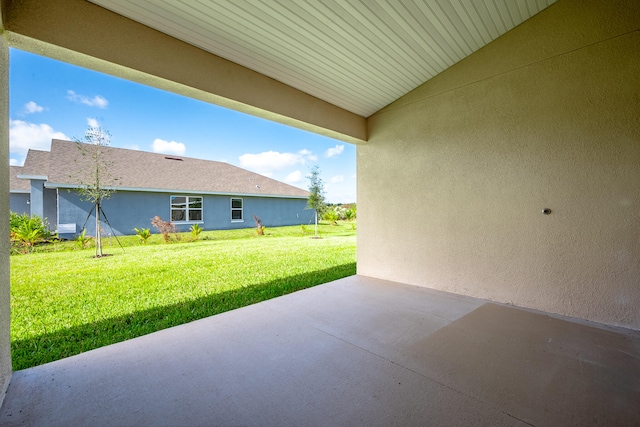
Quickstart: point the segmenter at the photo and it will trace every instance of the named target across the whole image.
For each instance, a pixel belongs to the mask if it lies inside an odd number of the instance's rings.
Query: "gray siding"
[[[307,208],[307,199],[279,199],[250,198],[249,208],[255,208],[255,213],[261,218],[264,225],[268,227],[290,225],[309,224],[313,222],[314,218],[314,211]],[[252,214],[250,210],[245,210],[246,213]],[[262,202],[266,202],[263,206]],[[264,207],[264,211],[260,210]]]
[[[168,197],[157,194],[137,192],[122,192],[115,193],[111,199],[103,201],[103,210],[109,222],[102,225],[107,234],[127,235],[134,234],[134,227],[151,228],[151,218],[157,214],[167,220],[169,208]],[[81,232],[84,224],[88,235],[95,235],[95,215],[92,204],[81,200],[78,194],[74,191],[59,190],[59,205],[58,225],[74,224],[76,233]],[[74,236],[66,233],[60,233],[61,237],[68,238]],[[162,204],[162,199],[167,199],[166,203]]]
[[[57,215],[57,189],[52,189],[44,188],[43,197],[43,215],[52,231],[56,229]]]
[[[307,199],[288,199],[257,197],[205,196],[204,203],[204,216],[206,229],[225,229],[246,228],[256,226],[252,215],[257,215],[261,220],[264,226],[269,227],[304,224],[308,224],[313,218],[313,211],[306,209]],[[243,202],[243,222],[231,222],[231,198],[241,198]]]
[[[30,206],[29,202],[30,196],[28,193],[10,193],[10,208],[11,212],[22,214],[30,214]]]
[[[30,181],[30,187],[29,208],[25,212],[35,215],[47,220],[50,229],[55,231],[57,216],[57,190],[53,189],[44,188],[45,181],[34,179]]]
[[[254,214],[260,218],[264,226],[269,227],[289,225],[308,224],[313,221],[313,211],[306,208],[307,199],[203,195],[203,220],[200,224],[205,230],[250,228],[255,226]],[[115,234],[120,235],[134,234],[133,228],[152,228],[151,219],[156,215],[165,220],[170,219],[170,195],[183,195],[179,193],[154,193],[119,191],[103,203],[103,209]],[[79,199],[77,193],[59,190],[59,224],[76,224],[76,233],[80,232],[86,221],[87,235],[95,235],[95,217],[93,213],[87,222],[88,213],[92,210],[92,205]],[[243,198],[243,222],[231,222],[231,198]],[[177,224],[178,231],[187,231],[192,223]],[[104,228],[110,235],[113,231],[105,224]],[[60,234],[65,238],[72,238],[73,234]]]
[[[44,218],[44,180],[39,180],[31,179],[31,187],[30,191],[31,195],[30,202],[30,214],[39,216]]]

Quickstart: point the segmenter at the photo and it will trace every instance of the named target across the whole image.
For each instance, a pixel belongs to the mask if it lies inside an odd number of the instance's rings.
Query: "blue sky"
[[[10,164],[22,165],[28,149],[49,150],[51,138],[74,140],[81,138],[89,125],[99,125],[111,133],[111,146],[226,162],[305,189],[309,186],[306,176],[313,165],[319,166],[324,183],[328,203],[356,202],[356,173],[355,146],[336,140],[142,85],[15,49],[10,50]]]

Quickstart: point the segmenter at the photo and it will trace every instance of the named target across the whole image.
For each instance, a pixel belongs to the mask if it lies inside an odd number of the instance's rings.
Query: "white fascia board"
[[[45,180],[45,182],[48,178],[48,176],[40,175],[29,175],[20,174],[16,175],[18,179],[36,180]]]
[[[10,193],[13,194],[30,194],[30,190],[10,190]]]
[[[169,193],[174,195],[183,194],[206,195],[222,195],[227,196],[250,197],[284,198],[299,199],[307,199],[307,196],[287,195],[262,194],[256,193],[214,192],[191,190],[169,189],[143,188],[127,187],[103,187],[108,190],[123,191],[161,193]],[[82,186],[73,184],[60,184],[48,182],[44,184],[46,188],[51,188],[68,189],[70,190],[82,188]]]

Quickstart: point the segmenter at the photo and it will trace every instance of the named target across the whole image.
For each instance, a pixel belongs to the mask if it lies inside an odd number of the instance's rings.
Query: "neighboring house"
[[[180,231],[186,231],[195,223],[206,229],[228,229],[253,227],[255,223],[253,216],[257,215],[265,226],[308,224],[313,219],[313,211],[306,208],[308,192],[289,185],[226,163],[103,146],[103,160],[110,167],[104,177],[107,187],[117,191],[102,204],[108,223],[103,224],[105,232],[119,235],[134,234],[133,228],[151,228],[151,219],[156,216],[172,221]],[[90,235],[95,235],[95,215],[92,204],[82,200],[77,190],[81,185],[91,183],[90,178],[83,178],[91,167],[78,148],[78,143],[53,139],[50,152],[30,150],[15,183],[21,180],[31,185],[20,184],[22,191],[29,187],[30,204],[28,212],[48,218],[52,229],[57,229],[61,237],[71,238],[85,228]],[[25,206],[16,198],[16,207]]]
[[[49,227],[54,231],[56,227],[57,208],[56,195],[56,190],[45,187],[49,165],[50,152],[38,150],[29,150],[29,151],[22,168],[12,167],[11,173],[10,190],[11,198],[10,196],[11,210],[17,212],[28,213],[32,215],[37,215],[48,220]],[[13,176],[14,168],[20,169],[17,174]],[[18,193],[18,191],[26,191],[26,193]],[[14,188],[14,181],[17,183]]]
[[[16,176],[22,173],[23,167],[19,166],[10,166],[10,211],[22,214],[30,214],[30,185],[29,181],[17,178],[19,177]]]

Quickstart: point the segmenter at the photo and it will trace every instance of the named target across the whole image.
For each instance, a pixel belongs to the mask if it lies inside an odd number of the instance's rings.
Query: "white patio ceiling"
[[[162,0],[89,0],[94,3],[167,34],[291,86],[356,114],[367,117],[503,34],[556,1],[550,0],[309,0],[196,0],[184,1]]]

